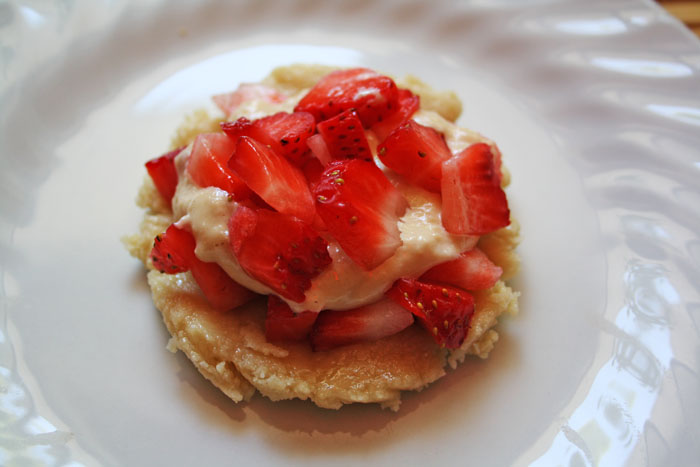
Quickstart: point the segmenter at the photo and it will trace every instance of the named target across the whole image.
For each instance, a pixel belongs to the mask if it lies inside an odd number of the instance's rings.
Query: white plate
[[[346,464],[603,465],[692,465],[700,457],[700,239],[700,42],[656,6],[648,1],[582,2],[421,2],[300,0],[287,2],[83,2],[0,2],[0,252],[2,332],[0,336],[0,464],[23,463],[110,465]],[[183,356],[166,352],[167,334],[150,300],[142,269],[121,247],[119,237],[134,230],[141,214],[132,202],[143,175],[143,161],[165,150],[171,134],[186,112],[204,105],[209,95],[264,76],[273,66],[295,62],[369,66],[396,75],[412,73],[439,88],[456,90],[465,103],[460,123],[497,140],[513,175],[510,206],[522,225],[523,270],[514,286],[522,290],[521,315],[502,324],[502,338],[489,361],[471,360],[422,393],[406,395],[401,411],[395,414],[367,405],[326,412],[301,401],[272,403],[258,396],[249,404],[234,405],[201,378]]]

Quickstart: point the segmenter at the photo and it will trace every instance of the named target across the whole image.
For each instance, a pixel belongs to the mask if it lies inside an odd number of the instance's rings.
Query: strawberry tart
[[[510,179],[496,144],[481,135],[454,125],[462,107],[453,92],[436,92],[415,78],[398,81],[365,68],[335,70],[320,66],[293,65],[276,69],[265,80],[213,98],[224,117],[211,117],[203,110],[188,117],[175,136],[170,152],[146,162],[147,175],[136,202],[147,211],[138,232],[124,239],[128,250],[146,265],[154,302],[172,336],[168,349],[183,351],[199,371],[234,401],[247,400],[257,391],[273,400],[305,398],[324,408],[338,408],[348,402],[378,403],[396,411],[402,391],[421,390],[471,354],[485,358],[499,337],[494,328],[501,313],[516,313],[518,294],[504,282],[517,272],[518,226],[511,218],[504,188]]]

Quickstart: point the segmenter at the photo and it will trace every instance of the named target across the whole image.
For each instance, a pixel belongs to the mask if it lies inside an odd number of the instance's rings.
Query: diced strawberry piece
[[[217,187],[233,195],[236,200],[240,201],[250,197],[251,191],[246,185],[228,166],[228,162],[235,150],[235,145],[230,138],[223,134],[217,133],[205,133],[197,136],[193,143],[191,155],[187,165],[187,171],[194,182],[201,187]]]
[[[253,100],[262,99],[272,103],[283,102],[287,97],[271,87],[255,83],[242,83],[235,91],[216,95],[211,98],[217,106],[228,116],[238,107],[245,102]]]
[[[164,234],[156,235],[150,256],[153,266],[162,273],[173,274],[184,272],[188,270],[195,247],[195,240],[191,233],[185,231],[178,228],[174,225],[170,225]]]
[[[252,121],[245,117],[241,117],[234,121],[229,121],[221,122],[220,126],[223,132],[233,140],[234,149],[239,137],[244,136],[251,136],[253,125]]]
[[[378,122],[371,127],[379,141],[383,141],[391,132],[409,119],[420,108],[420,98],[407,89],[398,88],[398,108],[396,112],[385,117],[382,121]]]
[[[234,122],[221,122],[221,128],[227,135],[235,140],[242,136],[248,136],[270,147],[279,155],[285,157],[297,166],[301,165],[308,150],[306,142],[309,137],[315,133],[315,121],[313,116],[306,112],[296,112],[292,113],[281,112],[252,121],[242,117]]]
[[[254,293],[235,282],[218,264],[201,261],[195,254],[196,243],[193,235],[189,232],[179,228],[172,224],[163,234],[156,236],[153,249],[150,255],[154,267],[163,273],[172,274],[183,272],[189,270],[210,304],[216,309],[224,311],[233,309],[245,303],[255,297]]]
[[[444,162],[442,166],[442,224],[448,232],[456,234],[482,235],[506,226],[510,224],[510,214],[505,193],[500,186],[500,179],[490,147],[484,143],[478,143],[470,146],[454,157]]]
[[[456,259],[438,265],[432,268],[422,275],[420,280],[426,282],[436,282],[449,284],[467,290],[484,290],[493,286],[502,275],[502,269],[493,263],[481,250],[474,248],[474,249],[464,252]]]
[[[315,133],[315,121],[312,114],[305,112],[298,112],[290,113],[281,112],[276,114],[256,120],[253,125],[252,137],[265,144],[269,144],[277,153],[285,157],[297,165],[302,161],[302,157],[308,150],[306,143],[307,138]]]
[[[372,304],[349,310],[325,310],[320,312],[311,332],[310,339],[313,350],[318,351],[329,350],[336,347],[367,341],[374,341],[398,333],[411,325],[414,321],[413,315],[401,306],[388,299],[383,299]]]
[[[234,309],[251,300],[258,295],[234,281],[218,264],[199,261],[191,262],[190,270],[195,280],[209,302],[215,309],[225,311]]]
[[[314,157],[325,167],[333,161],[329,148],[324,139],[320,134],[315,134],[307,139],[307,145],[311,151]]]
[[[320,80],[298,103],[294,110],[310,112],[318,122],[328,119],[348,109],[355,109],[365,127],[369,127],[396,111],[398,99],[398,90],[392,79],[365,68],[356,68],[332,72]]]
[[[291,215],[310,223],[315,215],[314,203],[306,180],[302,171],[293,165],[285,158],[277,154],[274,150],[260,142],[246,136],[239,138],[234,156],[230,158],[228,165],[249,187],[267,203],[279,212]]]
[[[320,181],[324,168],[317,158],[309,157],[304,163],[302,170],[311,190]],[[312,228],[317,232],[323,232],[327,231],[325,224],[317,211],[311,224]],[[321,135],[313,135],[317,137]]]
[[[150,177],[153,181],[156,188],[165,200],[170,203],[175,193],[178,181],[178,176],[174,161],[175,157],[185,148],[181,147],[149,161],[145,165]]]
[[[318,124],[318,131],[322,136],[327,145],[332,158],[336,160],[351,159],[362,159],[368,161],[372,161],[372,156],[362,124],[356,112],[352,109],[343,112],[329,119],[323,121]]]
[[[320,180],[313,190],[317,211],[329,231],[347,255],[366,270],[373,269],[390,257],[402,243],[398,226],[398,220],[404,213],[408,205],[404,197],[391,183],[380,169],[372,162],[355,159],[331,163],[323,173]]]
[[[471,318],[474,312],[474,299],[469,293],[449,286],[428,284],[412,279],[399,279],[387,293],[389,297],[414,315],[428,332],[432,335],[438,345],[451,349],[460,348],[467,335]]]
[[[257,211],[241,205],[234,212],[228,224],[231,247],[241,266],[249,275],[268,286],[281,296],[297,302],[302,302],[305,298],[305,292],[311,285],[311,281],[332,261],[327,250],[328,243],[306,224],[297,218],[277,212],[261,209]]]
[[[240,260],[244,246],[249,244],[248,240],[253,239],[256,234],[258,219],[258,210],[252,207],[243,205],[239,205],[234,212],[227,225],[229,232],[229,242],[234,255]]]
[[[499,148],[494,144],[491,147],[491,151],[493,156],[495,172],[496,172],[496,182],[500,187],[502,180],[502,155]]]
[[[317,158],[309,157],[304,160],[302,167],[302,171],[310,187],[314,186],[320,179],[322,174],[324,170],[324,166]],[[320,135],[315,135],[311,138],[318,136],[320,137]]]
[[[442,162],[452,157],[452,153],[446,144],[443,135],[432,128],[419,124],[413,120],[409,120],[397,128],[378,147],[378,156],[385,165],[403,176],[409,181],[430,191],[440,193],[441,179]]]
[[[298,313],[293,312],[286,302],[274,295],[268,295],[268,303],[265,325],[265,333],[267,341],[299,341],[307,338],[319,313],[309,311],[305,311]]]

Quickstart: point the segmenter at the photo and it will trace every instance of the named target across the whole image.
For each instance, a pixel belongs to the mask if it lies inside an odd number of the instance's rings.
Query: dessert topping
[[[502,269],[493,263],[482,251],[477,248],[463,252],[458,258],[435,266],[429,270],[420,277],[421,281],[449,284],[467,290],[485,290],[495,285],[502,273]]]
[[[145,164],[146,168],[158,191],[165,200],[170,203],[175,193],[178,181],[178,176],[174,161],[175,157],[185,148],[181,147],[149,161]]]
[[[229,221],[229,237],[232,250],[242,268],[251,276],[269,287],[281,296],[293,301],[302,302],[305,298],[305,292],[311,285],[311,280],[332,262],[327,250],[328,244],[309,225],[295,217],[265,209],[252,209],[240,204],[235,210]]]
[[[352,159],[356,158],[371,162],[373,159],[362,124],[357,114],[354,110],[347,110],[335,116],[318,124],[318,131],[324,140],[328,148],[331,158],[335,160]]]
[[[441,185],[441,166],[442,162],[451,158],[452,154],[446,143],[443,135],[432,128],[420,124],[411,119],[392,131],[389,135],[378,147],[378,156],[385,165],[403,176],[410,182],[430,191],[439,193]]]
[[[410,326],[414,321],[412,314],[399,305],[388,299],[383,299],[374,303],[353,309],[340,311],[332,310],[325,310],[320,312],[311,332],[310,339],[312,348],[316,351],[328,350],[337,347],[365,341],[371,341],[395,334]]]
[[[332,72],[320,80],[299,102],[294,110],[310,112],[318,122],[328,119],[346,110],[355,109],[360,119],[365,127],[370,127],[396,111],[398,100],[398,89],[392,79],[365,68],[354,68]]]
[[[495,159],[490,146],[484,143],[477,143],[468,147],[456,155],[442,163],[442,176],[441,191],[443,204],[442,223],[447,231],[454,234],[482,235],[507,226],[510,222],[510,214],[505,193],[500,185],[500,172],[497,168]]]
[[[471,294],[454,287],[424,283],[414,279],[399,279],[387,293],[391,299],[412,313],[440,346],[450,349],[460,348],[466,337],[469,329],[469,324],[474,311],[474,300]]]
[[[348,256],[366,270],[373,269],[390,257],[402,243],[398,226],[398,220],[404,213],[408,205],[404,197],[391,183],[386,176],[374,163],[358,159],[332,162],[324,171],[313,190],[317,211],[328,230]]]
[[[164,233],[156,236],[150,257],[154,267],[163,273],[173,274],[187,271],[191,271],[192,275],[210,304],[215,308],[222,311],[230,310],[247,302],[257,295],[234,281],[218,264],[201,261],[195,254],[195,239],[191,233],[172,224]]]

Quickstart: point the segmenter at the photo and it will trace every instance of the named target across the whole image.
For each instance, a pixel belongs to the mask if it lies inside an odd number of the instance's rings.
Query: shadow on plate
[[[400,410],[396,412],[383,409],[377,404],[349,404],[338,410],[320,409],[310,402],[296,399],[274,402],[256,393],[250,402],[236,404],[202,377],[182,353],[178,352],[178,377],[188,389],[183,395],[183,404],[191,404],[206,419],[205,423],[215,423],[230,431],[232,436],[250,430],[256,430],[268,440],[271,448],[290,452],[317,453],[335,453],[354,450],[361,446],[363,450],[376,449],[417,436],[422,432],[435,433],[463,423],[465,418],[474,417],[499,381],[518,364],[519,356],[516,340],[501,328],[501,338],[489,359],[483,360],[470,356],[455,370],[448,370],[445,376],[420,392],[403,392]],[[199,396],[199,401],[192,401],[190,388]]]

